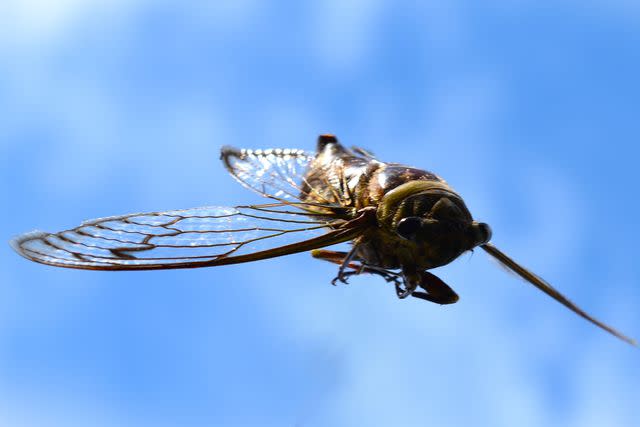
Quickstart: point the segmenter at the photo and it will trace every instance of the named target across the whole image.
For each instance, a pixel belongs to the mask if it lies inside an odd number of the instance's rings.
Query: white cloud
[[[9,47],[22,48],[32,48],[43,50],[54,46],[67,36],[74,27],[88,16],[103,19],[110,13],[122,11],[139,3],[144,0],[137,1],[113,0],[105,3],[98,0],[4,0],[0,17],[0,49]]]

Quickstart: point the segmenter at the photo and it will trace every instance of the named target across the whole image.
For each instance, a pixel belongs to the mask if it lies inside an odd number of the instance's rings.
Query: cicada
[[[294,149],[249,150],[223,146],[220,159],[233,178],[245,187],[268,199],[268,203],[230,207],[206,207],[160,212],[130,214],[87,221],[75,228],[55,233],[35,231],[21,236],[11,242],[15,250],[29,260],[60,267],[99,270],[145,270],[208,267],[250,262],[308,251],[316,258],[339,264],[338,273],[331,283],[346,282],[350,276],[362,274],[376,275],[393,285],[398,298],[413,297],[439,304],[454,304],[459,298],[449,286],[428,270],[448,264],[465,252],[479,246],[508,269],[587,320],[623,340],[635,345],[635,341],[589,315],[538,276],[523,267],[490,243],[492,233],[489,225],[474,220],[462,197],[444,180],[432,172],[396,163],[382,162],[365,149],[343,147],[333,135],[320,135],[315,153]],[[350,241],[349,252],[332,251],[322,248]]]

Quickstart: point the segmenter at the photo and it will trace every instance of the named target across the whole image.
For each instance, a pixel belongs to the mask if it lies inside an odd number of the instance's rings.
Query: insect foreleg
[[[396,292],[399,298],[403,299],[410,295],[417,298],[440,304],[451,304],[457,302],[459,298],[457,294],[445,283],[439,278],[433,274],[427,271],[416,271],[415,268],[405,266],[402,273],[403,283],[403,287],[396,283]],[[415,291],[419,287],[428,292]]]
[[[378,275],[388,282],[392,282],[399,287],[401,280],[400,274],[386,269],[366,265],[358,260],[352,260],[347,262],[346,260],[349,255],[347,252],[320,249],[311,251],[312,257],[341,265],[352,270],[353,271],[342,271],[342,278],[345,279],[348,277],[365,273]],[[339,280],[336,277],[334,281]]]
[[[377,275],[383,278],[387,282],[393,283],[396,289],[398,295],[406,291],[406,286],[403,280],[402,274],[386,269],[366,265],[359,261],[352,260],[345,263],[349,253],[341,251],[335,251],[320,249],[311,251],[312,257],[348,267],[352,271],[343,271],[342,276],[343,279],[364,273]],[[460,299],[454,290],[435,275],[427,271],[418,273],[418,281],[417,286],[425,290],[427,292],[415,291],[411,292],[411,296],[424,300],[443,305],[456,303]]]
[[[348,282],[346,278],[354,274],[346,274],[346,269],[349,268],[353,261],[356,257],[357,250],[357,246],[355,244],[352,249],[347,253],[339,267],[337,276],[330,283],[335,286],[337,281],[347,284]],[[357,275],[359,272],[359,268],[356,273]]]
[[[427,291],[427,293],[418,291],[413,292],[412,296],[435,303],[444,305],[445,304],[452,304],[457,302],[459,298],[455,291],[439,278],[428,271],[423,271],[421,274],[421,280],[419,286],[423,289]]]
[[[315,258],[341,265],[349,253],[342,251],[334,251],[322,249],[311,250],[311,255]],[[360,262],[352,262],[349,267],[355,269],[360,267]]]
[[[402,277],[403,281],[402,286],[400,284],[396,284],[396,293],[399,298],[403,299],[411,295],[420,284],[421,280],[421,274],[417,270],[415,266],[406,266],[406,265],[402,267]]]

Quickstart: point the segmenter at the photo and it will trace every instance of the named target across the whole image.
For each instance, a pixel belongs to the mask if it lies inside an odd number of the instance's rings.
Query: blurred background
[[[401,162],[436,171],[463,195],[475,218],[492,224],[495,244],[555,285],[585,309],[628,334],[640,339],[637,172],[640,94],[640,8],[634,1],[535,1],[429,1],[417,6],[389,1],[264,2],[252,0],[213,2],[125,0],[5,0],[0,8],[0,59],[1,241],[35,228],[54,231],[74,226],[84,219],[142,211],[261,202],[227,175],[218,159],[220,146],[314,148],[318,133],[333,132],[346,144],[367,147],[384,160]],[[349,286],[329,286],[337,267],[302,254],[251,264],[197,270],[117,273],[64,270],[28,262],[0,244],[0,426],[389,426],[637,426],[637,404],[640,400],[640,352],[584,321],[499,267],[480,250],[436,271],[461,297],[459,304],[441,307],[418,300],[397,300],[391,287],[374,277],[353,278]]]

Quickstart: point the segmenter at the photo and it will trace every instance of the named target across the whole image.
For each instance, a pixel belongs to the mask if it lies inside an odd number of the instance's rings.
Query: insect
[[[231,207],[206,207],[171,211],[122,215],[87,221],[75,228],[57,233],[33,232],[22,235],[11,242],[14,249],[27,259],[49,265],[81,269],[106,270],[145,270],[204,267],[249,262],[308,251],[316,258],[339,264],[338,273],[331,283],[346,282],[350,276],[361,274],[376,275],[393,284],[397,296],[402,299],[410,296],[440,304],[456,303],[458,296],[449,286],[427,270],[448,264],[463,253],[479,246],[508,269],[587,320],[628,343],[636,345],[635,341],[589,315],[561,294],[541,278],[523,267],[490,243],[491,230],[488,225],[474,220],[460,195],[440,177],[431,172],[399,164],[380,161],[362,148],[347,149],[332,135],[320,135],[315,153],[294,149],[250,150],[222,147],[221,159],[229,172],[239,183],[269,199],[269,203]],[[347,252],[330,251],[322,248],[351,241],[351,249]]]

